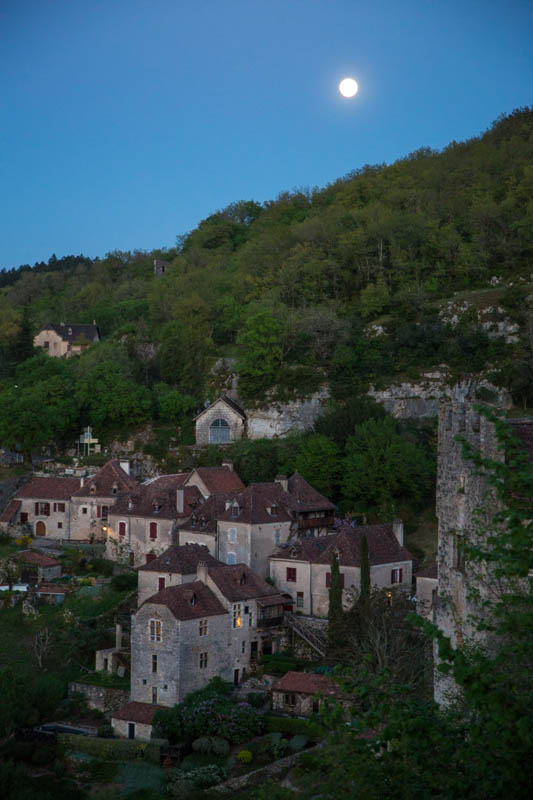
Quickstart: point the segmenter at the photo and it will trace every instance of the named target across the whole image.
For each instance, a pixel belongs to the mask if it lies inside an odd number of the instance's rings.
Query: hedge
[[[303,719],[287,717],[280,717],[272,715],[265,715],[264,719],[266,727],[266,732],[280,732],[284,734],[299,735],[297,734],[305,735],[315,742],[324,733],[323,728],[315,722]]]
[[[158,765],[160,761],[161,748],[168,746],[168,741],[164,739],[153,739],[148,742],[142,742],[131,740],[127,740],[91,737],[73,734],[58,734],[58,741],[65,750],[74,750],[92,755],[103,760],[129,760],[142,759]]]

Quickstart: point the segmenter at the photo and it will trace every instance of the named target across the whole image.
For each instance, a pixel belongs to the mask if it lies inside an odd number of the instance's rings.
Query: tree
[[[53,638],[50,630],[46,625],[37,631],[34,636],[32,642],[32,650],[40,669],[42,669],[44,663],[48,657],[53,647]]]
[[[273,387],[277,380],[283,357],[282,344],[282,326],[269,310],[262,310],[253,314],[247,319],[244,328],[236,339],[240,349],[240,354],[237,360],[236,367],[239,378],[239,390],[244,399],[253,401],[262,397],[267,390]]]
[[[318,434],[311,434],[303,439],[297,451],[295,462],[295,469],[320,492],[330,498],[337,495],[340,463],[340,451],[336,444],[325,436]]]

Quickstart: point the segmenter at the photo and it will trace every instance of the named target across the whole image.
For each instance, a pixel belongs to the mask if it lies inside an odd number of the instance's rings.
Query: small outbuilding
[[[350,700],[347,695],[343,694],[334,680],[327,676],[318,674],[290,671],[271,685],[272,710],[298,716],[307,716],[321,711],[330,703],[339,703],[345,711],[349,710]]]
[[[153,723],[153,719],[156,713],[161,707],[157,705],[143,702],[137,702],[133,701],[128,703],[112,713],[111,720],[111,724],[115,734],[121,738],[136,739],[142,741],[149,741],[152,737]]]

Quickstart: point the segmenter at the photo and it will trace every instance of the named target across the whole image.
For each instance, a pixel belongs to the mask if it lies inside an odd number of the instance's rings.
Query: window
[[[278,545],[281,543],[281,529],[276,529],[274,535],[274,542],[277,546]]]
[[[91,485],[90,488],[90,494],[93,495],[96,493],[96,489],[95,485]]]
[[[63,528],[63,524],[62,522],[58,522],[57,525],[58,529],[62,529]]]
[[[126,522],[122,521],[120,522],[119,523],[119,537],[124,538],[126,534]]]
[[[327,573],[326,574],[326,587],[330,588],[331,584],[331,573],[329,572]],[[344,574],[340,573],[341,586],[343,590],[344,588]]]
[[[81,513],[84,515],[86,515],[88,511],[87,507],[82,507],[81,509]]]
[[[158,700],[158,692],[157,687],[152,687],[152,704],[157,704]]]
[[[239,602],[235,604],[233,604],[232,611],[233,629],[242,627],[242,606]]]
[[[158,663],[158,658],[156,654],[152,654],[152,667],[151,669],[152,673],[157,673]]]
[[[208,652],[204,652],[199,654],[199,669],[203,669],[207,668],[208,658]]]
[[[242,641],[241,646],[241,653],[244,654],[245,654],[246,650],[246,641]]]
[[[303,608],[304,604],[304,593],[302,592],[297,592],[297,604],[296,604],[298,608]]]
[[[232,517],[238,517],[240,512],[240,508],[238,504],[236,502],[232,505],[231,512]]]
[[[235,528],[229,528],[228,531],[228,541],[232,543],[236,543],[236,538],[237,532]]]
[[[296,568],[287,568],[286,571],[286,578],[287,582],[296,582],[297,578],[297,573]]]
[[[35,502],[35,514],[39,515],[50,516],[50,503],[44,502]]]
[[[27,523],[28,521],[28,513],[26,512],[21,512],[20,517],[20,523],[23,524]]]
[[[296,704],[296,695],[293,693],[286,693],[284,696],[284,701],[285,705],[293,706],[293,708]]]
[[[154,642],[162,642],[162,625],[161,620],[151,619],[149,623],[150,635],[150,640]]]
[[[403,568],[399,568],[395,569],[391,569],[391,584],[397,584],[402,583],[403,572]]]
[[[231,435],[230,427],[227,421],[221,418],[217,418],[211,424],[209,430],[209,444],[219,444],[230,443]]]
[[[65,503],[57,503],[57,511],[63,513],[65,512]]]
[[[158,591],[164,590],[166,581],[165,582],[165,577],[159,577],[158,580]]]
[[[49,345],[50,345],[49,341],[44,341],[43,346],[44,349],[47,350],[49,349]]]
[[[107,521],[108,517],[108,507],[107,505],[103,505],[101,509],[101,516],[104,521]]]
[[[157,523],[153,522],[151,522],[149,526],[149,538],[154,541],[157,537]]]
[[[202,636],[206,636],[208,632],[208,620],[206,619],[201,619],[199,622],[199,635]]]
[[[234,552],[228,552],[227,555],[227,564],[229,565],[233,565],[237,563],[236,558],[236,553]]]

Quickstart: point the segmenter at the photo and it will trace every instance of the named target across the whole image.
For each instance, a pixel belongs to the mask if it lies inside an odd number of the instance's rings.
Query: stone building
[[[296,610],[304,614],[324,617],[328,615],[332,557],[335,552],[339,563],[344,603],[349,602],[349,590],[360,588],[360,547],[362,536],[366,533],[369,555],[371,585],[380,588],[401,589],[411,589],[413,557],[403,546],[403,525],[399,519],[391,524],[378,524],[343,529],[336,533],[323,537],[292,541],[277,548],[270,557],[270,576],[278,589],[292,597]]]
[[[162,554],[150,562],[138,568],[138,606],[150,597],[165,588],[190,582],[196,580],[198,564],[201,561],[205,562],[209,568],[218,566],[219,562],[210,555],[206,547],[196,544],[191,544],[182,546],[171,546]]]
[[[97,473],[86,480],[82,479],[82,485],[72,493],[71,504],[71,539],[105,541],[107,536],[108,520],[109,509],[115,504],[121,495],[134,492],[140,486],[129,474],[129,462],[112,459],[105,464]]]
[[[61,577],[62,570],[61,563],[56,559],[42,553],[37,552],[33,550],[24,550],[15,554],[14,558],[20,563],[21,581],[32,584],[40,584],[46,581],[52,581],[57,578]]]
[[[196,580],[166,587],[145,600],[132,618],[131,649],[131,699],[136,702],[173,706],[191,692],[203,688],[215,675],[237,684],[246,677],[262,653],[275,651],[279,645],[285,598],[244,564],[208,566],[204,560],[197,564]]]
[[[153,727],[153,718],[160,707],[147,703],[133,701],[128,703],[112,713],[111,718],[111,724],[115,735],[121,738],[134,739],[147,742],[151,740]]]
[[[196,441],[198,445],[221,444],[228,444],[242,438],[245,432],[246,424],[246,414],[234,400],[226,396],[221,396],[211,405],[202,412],[195,418],[196,432]]]
[[[192,470],[184,482],[183,486],[196,486],[200,491],[202,495],[206,499],[212,495],[227,492],[239,492],[245,488],[244,484],[240,478],[234,470],[232,461],[228,459],[222,462],[221,467],[198,467]]]
[[[4,530],[13,525],[29,525],[34,536],[67,539],[71,538],[71,497],[80,487],[80,478],[48,477],[34,476],[26,483],[17,489],[15,494],[0,518],[0,528]]]
[[[290,671],[273,683],[270,689],[272,709],[287,714],[298,716],[309,716],[314,713],[321,713],[327,709],[328,703],[340,705],[349,711],[351,702],[348,696],[343,694],[333,679],[324,675],[300,672]]]
[[[496,499],[490,490],[485,475],[479,473],[471,462],[464,459],[462,445],[458,437],[466,441],[486,459],[503,462],[504,454],[499,448],[493,424],[476,410],[478,387],[469,383],[455,386],[450,399],[442,404],[439,414],[436,512],[438,520],[438,588],[434,610],[434,622],[450,638],[453,648],[469,642],[488,642],[487,634],[479,632],[476,623],[485,613],[483,603],[491,595],[495,580],[485,570],[475,569],[466,562],[461,545],[463,540],[473,540],[484,533],[478,528],[483,522],[477,513],[479,509],[488,525],[497,506]],[[533,420],[511,420],[511,424],[528,453],[533,459]],[[436,670],[434,695],[437,702],[443,703],[455,693],[453,678]],[[496,406],[500,408],[506,404],[497,399]]]
[[[67,324],[63,323],[57,324],[52,323],[45,325],[35,337],[33,342],[34,346],[42,349],[52,357],[68,357],[81,353],[100,339],[98,327],[95,322],[91,324]]]
[[[134,491],[119,496],[115,504],[108,509],[106,552],[108,558],[135,566],[139,566],[159,556],[173,543],[176,524],[190,516],[205,500],[196,485],[184,487],[184,482],[190,473],[161,476],[136,487]]]

